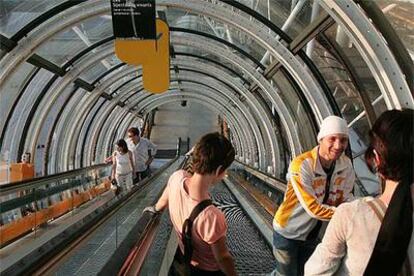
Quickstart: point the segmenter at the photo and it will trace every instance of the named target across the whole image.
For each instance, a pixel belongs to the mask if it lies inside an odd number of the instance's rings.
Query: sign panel
[[[114,35],[117,38],[133,39],[137,40],[152,39],[156,39],[156,17],[155,13],[156,9],[155,0],[111,0],[111,6]]]
[[[146,91],[154,93],[162,93],[168,90],[170,83],[170,44],[169,27],[166,22],[158,18],[156,21],[159,38],[158,40],[141,40],[119,39],[115,39],[114,43],[116,56],[122,61],[131,65],[142,65],[143,78],[143,86]]]

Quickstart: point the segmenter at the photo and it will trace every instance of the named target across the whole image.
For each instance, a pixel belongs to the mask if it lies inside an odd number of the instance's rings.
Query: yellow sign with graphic
[[[142,65],[143,75],[143,88],[149,92],[156,93],[162,93],[168,90],[170,82],[170,46],[169,27],[167,23],[157,17],[156,22],[157,38],[154,40],[135,40],[115,39],[115,53],[120,60],[131,65]]]

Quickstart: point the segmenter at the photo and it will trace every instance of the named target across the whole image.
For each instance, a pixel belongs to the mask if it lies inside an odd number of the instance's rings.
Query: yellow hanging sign
[[[167,23],[159,18],[156,19],[157,40],[135,40],[115,39],[115,53],[120,60],[131,65],[142,65],[143,71],[143,88],[149,92],[156,93],[162,93],[168,90],[170,82],[170,46],[169,27]]]

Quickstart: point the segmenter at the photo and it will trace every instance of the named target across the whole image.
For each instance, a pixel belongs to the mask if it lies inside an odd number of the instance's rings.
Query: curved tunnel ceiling
[[[321,5],[297,3],[302,9],[301,19],[292,7],[288,17],[267,18],[259,2],[249,1],[157,0],[158,14],[168,19],[171,29],[171,91],[161,95],[152,95],[143,90],[140,70],[121,63],[115,58],[112,40],[109,1],[66,1],[43,13],[10,36],[2,35],[0,70],[0,148],[2,153],[7,152],[11,160],[18,160],[23,151],[35,152],[41,144],[46,150],[39,156],[44,173],[49,173],[87,166],[99,161],[112,150],[113,141],[131,125],[136,125],[151,112],[164,104],[183,100],[192,101],[207,107],[227,120],[239,160],[280,177],[287,167],[285,155],[292,157],[314,144],[319,121],[332,113],[344,116],[355,130],[355,137],[363,142],[365,138],[361,130],[366,129],[383,109],[414,107],[411,76],[408,71],[413,69],[411,60],[403,66],[397,57],[405,54],[389,48],[388,33],[382,33],[379,25],[368,18],[366,10],[351,1],[320,1]],[[48,59],[47,46],[74,34],[78,35],[78,51],[70,50],[71,55],[56,58],[57,63]],[[96,33],[93,43],[88,37],[87,27],[99,21],[102,26],[92,27],[103,31]],[[340,34],[354,45],[350,51],[336,40]],[[288,34],[289,24],[300,30],[293,40]],[[272,10],[276,10],[277,3],[272,3]],[[300,20],[309,21],[306,27]],[[362,71],[363,81],[357,78]],[[358,158],[359,149],[353,152]]]

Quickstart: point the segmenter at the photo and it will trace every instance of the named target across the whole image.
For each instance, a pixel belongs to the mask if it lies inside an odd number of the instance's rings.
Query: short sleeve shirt
[[[192,235],[193,246],[192,265],[204,270],[208,270],[212,271],[219,270],[219,267],[215,259],[210,245],[213,244],[226,235],[227,230],[227,226],[224,214],[219,209],[213,205],[210,205],[200,213],[194,221]],[[183,222],[190,216],[192,209],[200,202],[191,198],[184,188],[184,181],[190,176],[184,170],[179,170],[172,174],[168,182],[168,197],[170,217],[179,240],[179,245],[182,251],[183,249],[183,245],[181,241],[181,233]]]
[[[132,152],[134,160],[135,170],[137,172],[142,172],[144,171],[148,168],[145,164],[149,157],[148,153],[149,149],[151,151],[151,155],[155,155],[156,151],[156,145],[154,144],[149,140],[145,138],[141,137],[139,142],[135,145],[131,140],[128,140],[128,149]]]

